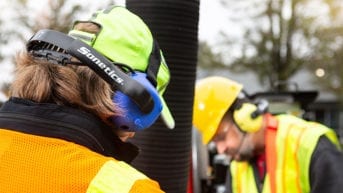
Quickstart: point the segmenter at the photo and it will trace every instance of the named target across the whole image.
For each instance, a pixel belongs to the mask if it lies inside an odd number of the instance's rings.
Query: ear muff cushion
[[[134,79],[145,87],[151,95],[154,102],[154,106],[151,112],[144,114],[134,102],[130,97],[119,91],[116,91],[112,100],[116,104],[121,108],[124,112],[122,116],[116,116],[112,118],[113,124],[114,122],[115,127],[128,131],[139,131],[149,127],[154,123],[159,116],[162,110],[162,104],[157,91],[147,78],[146,73],[136,72],[131,74],[133,79]]]
[[[233,115],[234,121],[243,132],[255,132],[259,130],[261,128],[262,124],[262,116],[258,115],[258,116],[254,118],[252,115],[257,109],[257,106],[253,104],[249,103],[243,103],[241,107],[238,109],[234,110]]]

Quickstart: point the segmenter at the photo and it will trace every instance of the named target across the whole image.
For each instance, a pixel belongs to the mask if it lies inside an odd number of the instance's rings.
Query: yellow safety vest
[[[278,125],[276,134],[275,147],[277,149],[275,163],[273,169],[267,171],[263,186],[263,193],[310,193],[310,188],[309,173],[311,158],[312,155],[320,137],[324,135],[330,139],[340,149],[338,139],[334,131],[321,124],[312,122],[308,122],[293,116],[284,114],[277,116]],[[252,166],[247,162],[239,162],[233,161],[230,165],[230,170],[232,178],[232,187],[233,193],[258,193],[259,191],[254,175]],[[271,187],[272,182],[275,186],[274,192]],[[275,178],[271,180],[270,176],[275,176]],[[268,163],[268,150],[266,153]]]

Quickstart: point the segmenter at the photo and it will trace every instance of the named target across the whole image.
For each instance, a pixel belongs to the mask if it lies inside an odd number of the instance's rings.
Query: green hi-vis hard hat
[[[141,18],[134,14],[124,7],[119,6],[115,6],[96,12],[89,21],[76,21],[74,25],[80,22],[91,22],[99,25],[101,29],[99,33],[95,34],[73,29],[69,32],[69,35],[83,41],[91,46],[100,53],[114,62],[124,64],[133,70],[143,72],[151,76],[155,85],[163,106],[162,108],[161,117],[168,128],[174,128],[175,124],[173,117],[163,97],[163,94],[170,80],[170,73],[162,52],[158,47],[157,43],[155,42],[151,32],[148,27]],[[150,56],[154,54],[159,56],[158,65],[151,65]],[[158,49],[157,51],[153,49]]]

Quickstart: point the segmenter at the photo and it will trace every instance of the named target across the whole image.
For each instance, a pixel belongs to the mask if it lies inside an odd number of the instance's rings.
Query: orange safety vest
[[[339,145],[338,139],[334,131],[320,124],[312,122],[307,122],[292,115],[278,115],[276,120],[272,117],[268,117],[269,121],[269,126],[273,125],[267,129],[266,140],[267,173],[263,185],[263,193],[309,193],[310,191],[309,169],[312,155],[320,137],[324,135],[340,148]],[[253,171],[253,167],[247,162],[239,162],[233,161],[230,165],[230,170],[232,178],[232,187],[233,193],[258,193],[259,191]],[[277,123],[277,129],[273,126]]]
[[[78,192],[87,193],[162,193],[157,182],[153,181],[143,174],[122,161],[118,161],[110,157],[107,157],[92,151],[83,146],[60,139],[43,137],[4,129],[0,129],[0,193],[11,193],[74,193]]]

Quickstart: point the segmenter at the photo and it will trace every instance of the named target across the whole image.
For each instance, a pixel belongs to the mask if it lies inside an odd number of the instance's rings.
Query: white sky
[[[218,34],[220,30],[224,29],[225,28],[223,27],[228,25],[223,25],[224,21],[227,22],[226,18],[227,18],[228,13],[227,9],[226,9],[221,6],[220,5],[219,0],[200,0],[199,31],[199,39],[202,40],[206,40],[213,41]]]
[[[200,0],[200,4],[199,27],[199,40],[209,40],[210,42],[214,42],[215,38],[218,34],[221,28],[223,30],[223,23],[225,16],[226,12],[224,7],[223,9],[219,4],[219,0]],[[13,79],[11,75],[14,67],[9,61],[1,61],[0,66],[0,86],[4,82],[9,82]],[[0,1],[0,8],[5,11],[0,12],[0,16],[4,15],[9,16],[11,11],[8,9],[4,9],[4,7],[8,7],[8,3],[11,1]],[[41,0],[29,0],[33,8],[37,5],[43,5]],[[21,45],[16,45],[14,49],[9,49],[3,50],[7,53],[11,53]],[[125,5],[125,0],[117,0],[117,4],[121,5]],[[96,3],[96,1],[90,1]],[[9,19],[8,22],[12,22]]]

